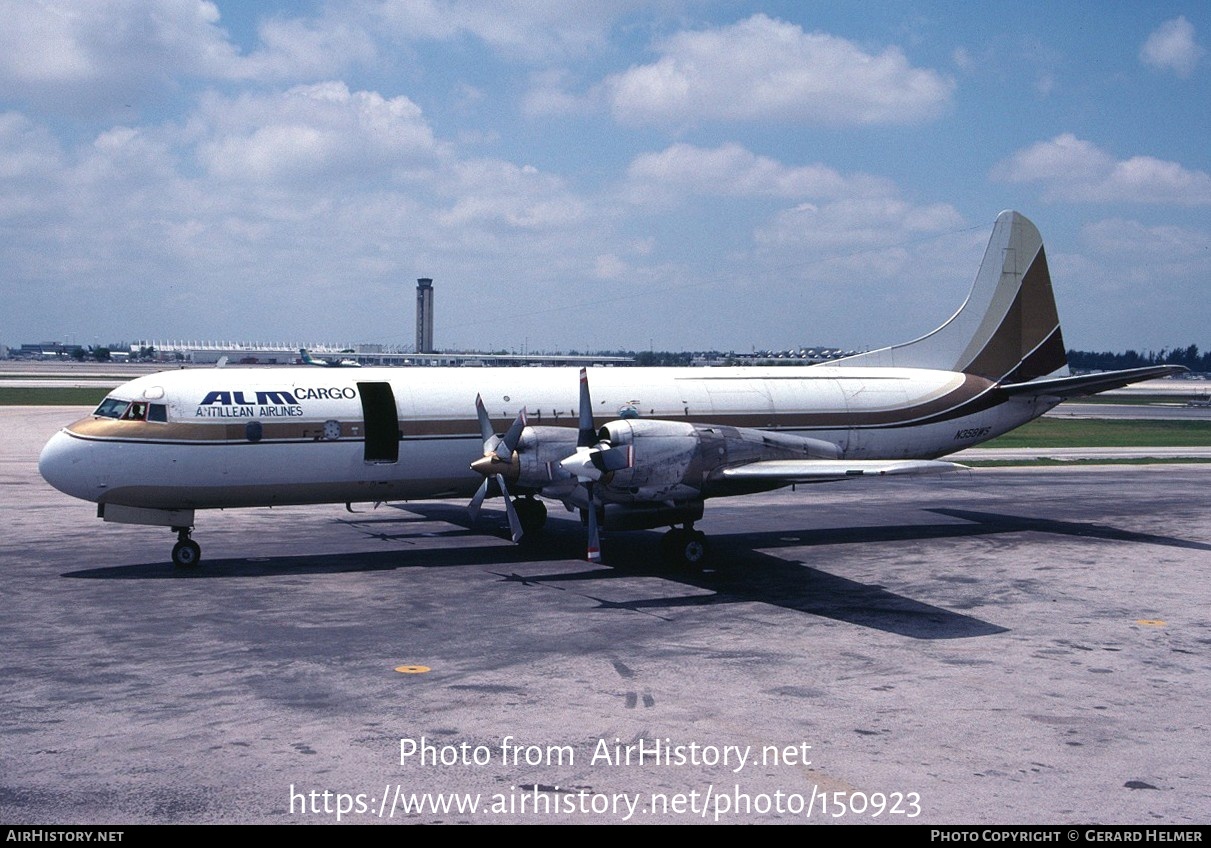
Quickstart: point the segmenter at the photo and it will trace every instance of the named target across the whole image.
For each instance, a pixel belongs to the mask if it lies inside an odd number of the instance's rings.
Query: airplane
[[[328,360],[316,359],[304,348],[299,348],[301,362],[306,365],[321,367],[351,367],[358,368],[362,367],[360,363],[353,359],[348,358],[344,358],[337,360]]]
[[[535,539],[546,520],[546,500],[580,512],[587,536],[586,559],[601,560],[601,531],[668,527],[660,548],[670,562],[698,567],[707,555],[707,536],[695,527],[709,498],[768,491],[792,485],[894,475],[937,474],[963,467],[939,458],[1011,431],[1064,401],[1187,369],[1166,365],[1070,376],[1042,240],[1035,225],[1015,211],[1000,213],[970,294],[960,309],[939,328],[916,340],[809,366],[780,367],[535,369],[519,368],[365,368],[355,372],[298,367],[177,370],[142,376],[113,390],[93,413],[53,435],[40,455],[39,470],[47,482],[68,495],[94,502],[103,521],[168,527],[178,535],[171,561],[181,569],[198,565],[202,551],[192,536],[197,511],[242,507],[469,498],[472,519],[489,495],[502,497],[513,541]]]

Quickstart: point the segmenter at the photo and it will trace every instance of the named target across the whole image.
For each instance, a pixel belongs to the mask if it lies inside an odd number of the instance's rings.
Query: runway
[[[518,547],[503,538],[499,502],[481,526],[467,527],[463,503],[235,510],[198,515],[203,566],[183,575],[166,563],[174,536],[165,529],[102,524],[91,506],[57,493],[38,478],[35,458],[45,439],[78,409],[0,407],[0,560],[3,571],[0,821],[31,823],[305,823],[342,822],[609,823],[887,822],[925,824],[1206,823],[1211,803],[1206,704],[1211,703],[1211,624],[1206,579],[1211,543],[1209,469],[1196,465],[980,470],[933,479],[847,482],[710,502],[700,525],[713,545],[713,566],[702,572],[671,571],[657,564],[657,532],[609,534],[603,540],[608,566],[585,564],[580,524],[555,509],[543,545]]]
[[[1211,407],[1202,406],[1198,407],[1188,406],[1181,403],[1120,404],[1100,403],[1083,403],[1070,401],[1063,403],[1048,413],[1047,417],[1068,418],[1130,419],[1135,420],[1178,420],[1211,421]]]

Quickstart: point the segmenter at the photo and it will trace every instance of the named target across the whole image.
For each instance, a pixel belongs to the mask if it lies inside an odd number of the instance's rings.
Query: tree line
[[[1186,347],[1166,348],[1159,351],[1140,352],[1135,350],[1128,350],[1124,352],[1098,352],[1071,350],[1067,352],[1069,366],[1074,369],[1087,370],[1113,370],[1171,364],[1184,366],[1195,372],[1211,372],[1211,352],[1201,353],[1196,345],[1192,344]]]

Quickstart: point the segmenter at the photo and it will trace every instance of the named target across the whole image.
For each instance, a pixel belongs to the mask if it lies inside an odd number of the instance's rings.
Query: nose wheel
[[[172,562],[177,568],[186,569],[195,567],[199,564],[201,556],[200,546],[190,538],[190,528],[184,527],[172,528],[178,533],[178,540],[172,550]]]

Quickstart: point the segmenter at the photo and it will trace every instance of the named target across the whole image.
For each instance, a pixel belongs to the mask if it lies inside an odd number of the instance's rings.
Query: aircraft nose
[[[93,462],[86,443],[72,436],[66,431],[60,431],[49,440],[41,452],[38,465],[40,474],[53,487],[66,494],[86,500],[96,501],[102,489],[94,485]]]

